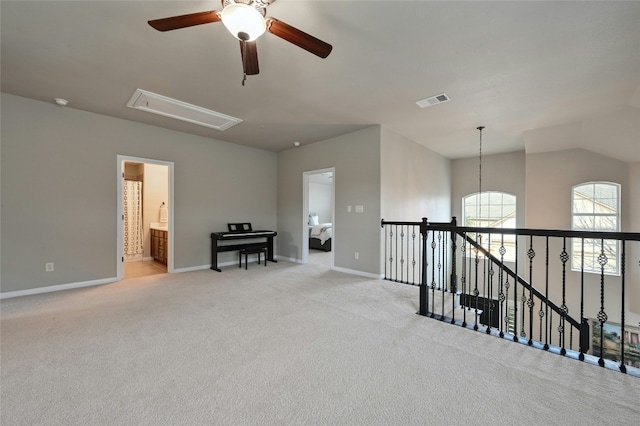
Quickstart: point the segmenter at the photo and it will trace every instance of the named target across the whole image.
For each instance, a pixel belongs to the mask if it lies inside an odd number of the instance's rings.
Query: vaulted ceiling
[[[640,2],[602,2],[366,1],[309,1],[275,0],[266,13],[333,45],[333,52],[323,60],[267,32],[257,42],[260,74],[248,77],[243,87],[239,44],[220,22],[161,33],[148,26],[147,20],[222,8],[220,1],[1,1],[1,26],[1,91],[51,103],[56,96],[69,99],[69,107],[274,151],[292,148],[293,141],[308,144],[378,123],[447,157],[458,158],[476,155],[478,141],[477,126],[484,125],[483,145],[485,154],[523,150],[531,152],[582,147],[627,161],[640,161]],[[243,119],[242,123],[223,132],[131,109],[126,106],[136,87]],[[452,100],[421,110],[414,101],[445,92]]]

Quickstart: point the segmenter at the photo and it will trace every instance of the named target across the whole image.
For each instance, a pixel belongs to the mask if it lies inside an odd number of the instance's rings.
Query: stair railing
[[[402,222],[380,221],[384,232],[384,278],[391,281],[419,286],[419,314],[504,337],[509,337],[514,341],[567,355],[568,351],[580,360],[594,360],[598,365],[616,368],[626,373],[630,367],[640,377],[640,328],[628,324],[627,317],[640,318],[640,302],[629,303],[627,285],[632,283],[640,288],[640,233],[591,232],[532,229],[457,227],[456,218],[446,223],[433,223],[424,218],[418,222]],[[587,247],[600,247],[600,253],[588,253],[592,261],[585,260],[585,241]],[[617,273],[609,273],[606,265],[614,265]],[[633,268],[627,269],[627,258],[633,258]],[[614,241],[617,253],[608,251]]]

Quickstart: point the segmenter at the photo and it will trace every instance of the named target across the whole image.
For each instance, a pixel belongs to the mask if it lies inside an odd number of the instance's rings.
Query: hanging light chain
[[[479,146],[479,193],[481,196],[482,190],[482,130],[486,127],[482,126],[480,126],[476,128],[478,129],[480,133]]]
[[[482,215],[481,211],[482,203],[481,199],[482,195],[482,131],[485,127],[480,125],[477,129],[480,135],[479,140],[479,176],[478,183],[479,181],[478,202],[478,207],[477,205],[478,213],[478,217],[480,220],[480,225],[482,225]]]

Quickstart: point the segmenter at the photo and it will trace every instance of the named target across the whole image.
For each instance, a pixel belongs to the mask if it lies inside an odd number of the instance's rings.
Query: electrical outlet
[[[359,258],[359,252],[355,252],[355,253],[354,255],[356,260],[360,259]]]
[[[54,271],[54,263],[52,262],[50,263],[45,263],[45,271],[48,272]]]

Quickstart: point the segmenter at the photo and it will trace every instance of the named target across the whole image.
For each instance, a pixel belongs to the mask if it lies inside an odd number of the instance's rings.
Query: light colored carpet
[[[418,288],[334,272],[322,265],[281,262],[266,267],[250,264],[248,270],[227,266],[221,274],[210,270],[136,278],[109,285],[5,300],[1,301],[1,424],[6,425],[422,425],[638,424],[640,417],[640,379],[416,315]]]

